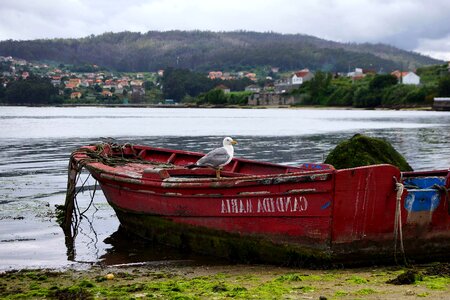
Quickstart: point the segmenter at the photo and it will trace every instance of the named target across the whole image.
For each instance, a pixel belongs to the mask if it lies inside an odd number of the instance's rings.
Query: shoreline
[[[397,266],[371,267],[352,269],[334,269],[320,270],[291,268],[263,265],[238,265],[192,266],[186,264],[145,264],[139,265],[93,266],[85,270],[68,269],[61,271],[44,269],[0,272],[0,295],[2,299],[35,298],[85,299],[126,298],[135,299],[153,297],[161,299],[225,299],[229,298],[286,299],[409,299],[413,297],[425,297],[429,299],[447,299],[450,283],[449,264],[420,265],[407,268]],[[406,280],[400,285],[387,282],[393,280],[399,280],[406,275]]]
[[[175,104],[177,105],[163,104],[73,104],[51,105],[6,105],[0,104],[0,107],[57,107],[64,108],[85,107],[108,108],[185,108],[202,109],[200,108],[209,109],[281,109],[304,110],[364,110],[387,111],[440,111],[438,110],[434,110],[432,106],[409,106],[387,107],[363,108],[347,106],[335,106],[303,105],[296,106],[284,105],[262,106],[248,106],[230,105],[226,106],[220,105],[201,105],[197,106],[195,105]]]

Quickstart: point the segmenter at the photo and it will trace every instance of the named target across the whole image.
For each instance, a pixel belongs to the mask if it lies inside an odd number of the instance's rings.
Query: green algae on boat
[[[327,247],[319,247],[314,248],[305,246],[299,246],[284,244],[277,244],[264,238],[252,237],[243,237],[237,234],[221,232],[216,230],[183,224],[178,224],[161,217],[142,214],[136,214],[124,211],[113,205],[117,216],[125,228],[129,232],[157,243],[171,246],[176,248],[181,249],[187,253],[191,252],[204,254],[224,258],[231,262],[240,263],[269,263],[287,266],[301,266],[320,267],[332,265],[332,256]]]
[[[397,151],[393,147],[388,141],[378,138],[369,137],[361,134],[355,134],[353,137],[342,142],[333,149],[326,158],[325,163],[333,165],[336,169],[340,169],[379,164],[390,164],[398,167],[402,171],[411,171],[413,170],[404,157]]]

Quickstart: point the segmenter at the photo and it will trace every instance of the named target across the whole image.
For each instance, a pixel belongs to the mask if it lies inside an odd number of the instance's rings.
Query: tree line
[[[4,86],[3,82],[0,82],[0,103],[12,105],[52,105],[61,104],[63,101],[63,97],[59,96],[59,89],[53,86],[49,78],[43,78],[32,74],[26,79],[19,78],[21,79],[10,81]]]
[[[403,67],[412,68],[439,63],[440,61],[411,52],[380,44],[354,44],[334,42],[299,34],[281,34],[269,32],[263,33],[242,31],[228,32],[188,31],[170,31],[164,32],[150,31],[146,33],[127,32],[109,33],[77,39],[51,39],[24,41],[9,40],[0,42],[0,55],[18,57],[29,60],[47,60],[76,65],[101,65],[113,70],[124,72],[152,72],[168,67],[187,69],[203,72],[213,70],[240,71],[270,66],[278,67],[285,71],[307,68],[326,71],[347,71],[356,67],[387,72]]]

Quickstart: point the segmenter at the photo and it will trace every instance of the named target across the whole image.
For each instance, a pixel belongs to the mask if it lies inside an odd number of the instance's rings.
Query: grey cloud
[[[111,31],[116,32],[128,30],[145,32],[149,30],[169,30],[173,29],[188,30],[196,29],[218,31],[238,30],[271,31],[285,33],[302,33],[338,41],[359,42],[382,42],[410,50],[420,49],[424,53],[433,53],[437,50],[426,47],[436,47],[435,40],[445,44],[450,38],[450,1],[446,0],[423,1],[417,0],[321,0],[298,1],[292,0],[227,0],[226,2],[205,0],[100,0],[95,1],[85,0],[62,1],[56,0],[42,0],[38,1],[16,0],[12,1],[0,0],[0,40],[66,37],[80,37]],[[448,54],[450,60],[450,50]]]

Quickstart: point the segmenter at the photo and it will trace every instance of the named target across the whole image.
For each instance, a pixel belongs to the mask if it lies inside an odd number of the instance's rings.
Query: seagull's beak
[[[235,145],[239,143],[235,140],[232,140],[231,143],[233,145]]]

